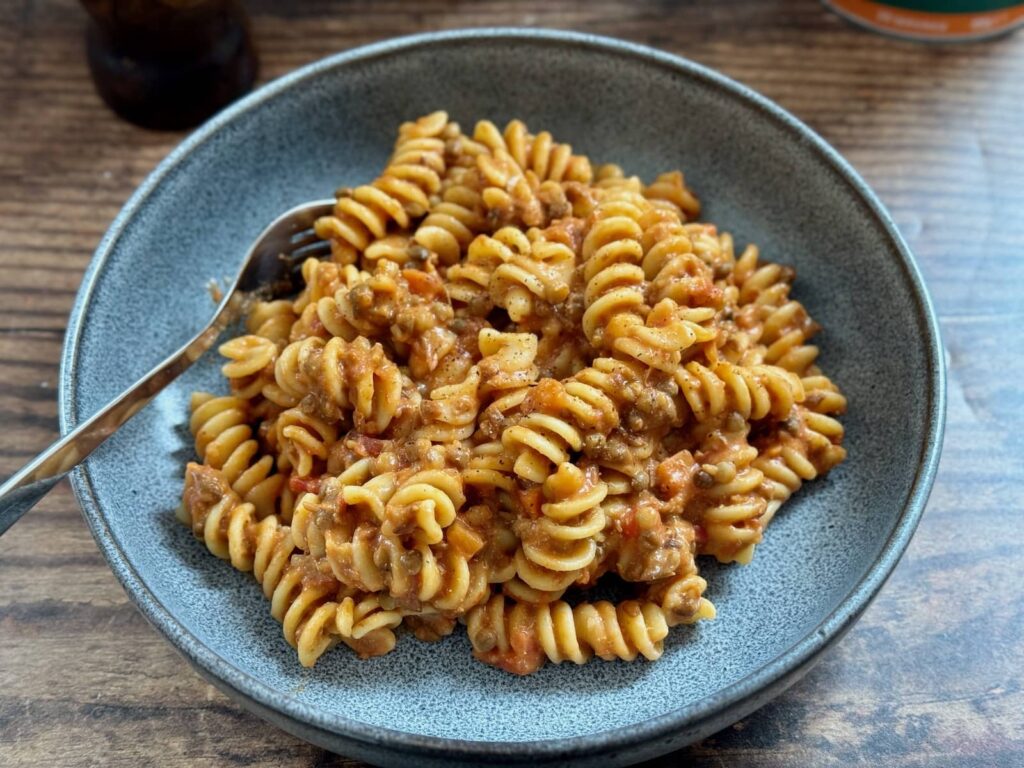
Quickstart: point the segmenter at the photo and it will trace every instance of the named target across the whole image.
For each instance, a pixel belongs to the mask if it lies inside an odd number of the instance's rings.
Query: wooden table
[[[889,40],[849,26],[812,0],[683,3],[546,0],[359,2],[251,0],[264,81],[335,51],[385,37],[439,28],[506,24],[576,28],[646,42],[707,64],[754,87],[801,117],[848,157],[888,205],[918,258],[939,311],[949,363],[949,414],[944,458],[924,521],[895,575],[858,625],[803,681],[758,713],[658,765],[735,766],[831,765],[972,766],[1024,765],[1024,334],[1024,35],[970,45],[932,47]],[[65,483],[0,541],[0,765],[355,765],[265,725],[202,682],[130,604],[96,549]],[[72,0],[0,2],[0,477],[12,472],[57,436],[55,390],[65,322],[83,271],[99,238],[131,191],[182,136],[147,132],[120,122],[101,105],[88,80],[83,53],[84,15]]]

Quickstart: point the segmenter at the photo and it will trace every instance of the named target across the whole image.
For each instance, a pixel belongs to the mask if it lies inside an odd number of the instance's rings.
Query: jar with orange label
[[[1024,24],[1024,3],[1016,0],[825,0],[825,4],[852,21],[874,30],[910,39],[936,42],[974,40],[991,37],[1008,32]]]

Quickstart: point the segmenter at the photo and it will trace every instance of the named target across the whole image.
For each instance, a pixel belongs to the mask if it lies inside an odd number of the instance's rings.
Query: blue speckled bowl
[[[360,48],[302,69],[259,90],[202,127],[166,159],[129,201],[96,251],[70,318],[59,397],[62,428],[68,430],[192,335],[212,311],[206,281],[233,273],[247,245],[267,222],[292,205],[371,178],[382,165],[399,122],[441,107],[466,124],[485,116],[500,122],[519,115],[537,129],[546,128],[598,161],[615,161],[644,176],[680,166],[705,203],[706,217],[799,271],[796,294],[824,326],[821,363],[849,395],[848,461],[822,482],[811,483],[776,519],[750,567],[703,566],[719,619],[673,632],[660,662],[548,666],[532,677],[516,678],[476,662],[462,633],[433,646],[405,637],[394,654],[366,663],[340,648],[310,670],[301,669],[253,580],[213,557],[174,518],[184,463],[192,454],[185,424],[189,391],[221,387],[215,355],[204,359],[90,458],[74,475],[74,488],[102,552],[138,607],[202,674],[240,704],[305,739],[365,760],[439,765],[484,762],[615,765],[653,756],[708,735],[755,709],[789,685],[856,620],[897,562],[920,517],[937,465],[944,415],[943,364],[936,322],[914,261],[882,206],[856,173],[805,125],[755,93],[698,65],[639,46],[577,34],[515,30],[478,30],[421,36]]]

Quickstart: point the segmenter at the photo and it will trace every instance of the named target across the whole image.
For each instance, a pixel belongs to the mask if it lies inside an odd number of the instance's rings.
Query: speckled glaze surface
[[[301,669],[254,580],[215,558],[174,519],[184,464],[192,454],[187,429],[187,395],[196,388],[223,390],[216,355],[208,355],[91,457],[73,476],[74,488],[98,544],[134,602],[201,673],[247,708],[300,736],[342,753],[381,763],[623,764],[668,751],[722,728],[781,692],[856,620],[894,566],[920,518],[937,464],[945,412],[943,363],[936,322],[915,264],[880,203],[850,167],[816,135],[778,107],[732,81],[684,60],[631,44],[583,35],[527,30],[477,30],[419,36],[357,49],[311,65],[264,87],[203,126],[159,166],[126,205],[96,252],[70,319],[63,362],[60,401],[62,430],[91,413],[194,333],[213,310],[205,283],[234,272],[248,244],[267,222],[290,206],[373,177],[386,158],[399,122],[442,107],[466,125],[483,116],[499,122],[518,116],[602,162],[616,162],[648,178],[658,170],[681,168],[705,204],[705,215],[743,242],[757,242],[765,258],[795,265],[799,273],[794,293],[823,325],[821,363],[850,397],[846,426],[850,459],[824,481],[811,483],[778,515],[750,567],[702,565],[719,619],[673,632],[659,663],[550,665],[532,677],[516,678],[474,661],[463,633],[432,646],[404,636],[393,654],[365,663],[339,648],[310,670]]]

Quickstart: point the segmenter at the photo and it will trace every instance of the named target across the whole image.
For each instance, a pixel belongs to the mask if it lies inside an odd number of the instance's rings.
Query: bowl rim
[[[524,756],[549,759],[583,757],[643,746],[734,712],[764,692],[779,693],[857,620],[893,571],[919,523],[936,474],[944,430],[946,406],[945,362],[938,323],[930,297],[911,253],[881,202],[847,161],[809,127],[780,106],[751,89],[707,67],[647,46],[589,33],[514,27],[493,27],[422,33],[360,46],[307,64],[266,84],[205,122],[170,152],[136,189],[107,230],[88,266],[69,317],[61,362],[59,392],[59,422],[64,435],[78,423],[77,366],[85,315],[103,268],[130,221],[180,162],[234,120],[306,80],[352,63],[397,55],[409,50],[481,40],[577,47],[634,60],[693,79],[760,112],[812,152],[842,179],[889,241],[899,260],[921,324],[926,330],[927,384],[925,410],[929,418],[919,455],[917,474],[905,505],[875,561],[832,612],[795,644],[745,677],[712,695],[638,724],[571,737],[516,742],[455,739],[422,735],[375,726],[313,708],[236,667],[203,644],[154,596],[112,534],[94,491],[88,461],[74,470],[70,481],[89,527],[105,559],[136,607],[208,680],[237,693],[262,716],[279,716],[299,725],[340,738],[371,751],[439,758],[479,759]]]

